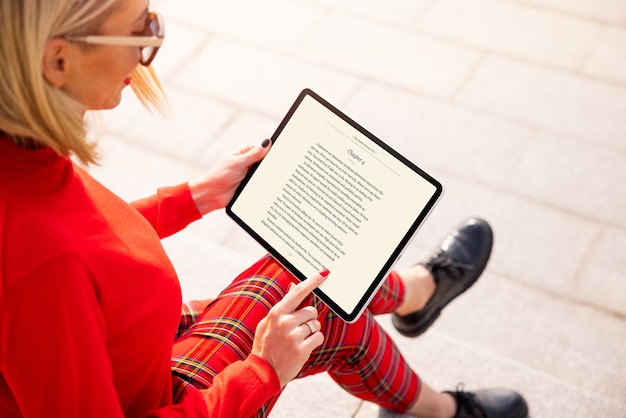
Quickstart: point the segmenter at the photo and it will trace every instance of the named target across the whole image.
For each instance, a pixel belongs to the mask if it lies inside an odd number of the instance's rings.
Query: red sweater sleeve
[[[246,360],[232,363],[216,376],[211,387],[204,390],[199,390],[191,386],[188,387],[180,403],[154,412],[147,415],[149,417],[170,418],[179,417],[204,416],[203,414],[211,418],[244,418],[252,416],[259,410],[270,397],[278,393],[281,389],[279,380],[271,365],[266,360],[251,354]]]
[[[201,215],[196,206],[187,183],[184,183],[177,186],[158,189],[157,194],[131,203],[151,224],[162,239],[181,230],[190,223],[201,218]]]
[[[231,364],[215,377],[212,388],[202,392],[209,408],[210,416],[219,417],[250,417],[263,406],[267,399],[280,391],[280,383],[274,369],[266,360],[251,354],[245,361],[241,361]]]

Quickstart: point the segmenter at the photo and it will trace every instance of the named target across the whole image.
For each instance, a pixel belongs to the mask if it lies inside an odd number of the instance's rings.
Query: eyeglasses
[[[132,46],[139,47],[141,52],[140,63],[144,66],[149,66],[163,42],[164,36],[164,28],[162,16],[155,12],[149,12],[146,20],[146,24],[144,32],[145,36],[119,36],[91,35],[76,37],[65,37],[64,39],[74,42],[81,42],[89,44],[111,45]]]

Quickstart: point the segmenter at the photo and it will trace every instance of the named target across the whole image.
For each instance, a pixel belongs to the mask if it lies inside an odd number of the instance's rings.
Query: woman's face
[[[122,90],[130,81],[130,73],[139,65],[140,53],[139,47],[131,46],[107,45],[87,45],[76,43],[70,43],[70,56],[71,62],[68,66],[67,79],[61,89],[80,102],[89,110],[112,109],[120,103]],[[135,36],[140,35],[144,32],[148,8],[148,0],[120,0],[118,7],[104,22],[97,35],[128,36]]]

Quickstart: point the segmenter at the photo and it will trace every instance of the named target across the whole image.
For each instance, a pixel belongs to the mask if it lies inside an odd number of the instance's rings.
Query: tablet
[[[349,323],[356,320],[381,286],[394,263],[442,194],[442,184],[401,155],[311,90],[305,89],[300,94],[272,136],[272,146],[265,158],[251,169],[226,208],[227,214],[264,247],[271,255],[301,281],[326,268],[330,269],[330,276],[315,292],[337,315]]]

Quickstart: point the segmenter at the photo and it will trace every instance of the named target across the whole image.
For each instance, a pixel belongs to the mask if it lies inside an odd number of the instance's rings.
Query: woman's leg
[[[334,344],[327,339],[332,338],[336,340],[344,339],[343,348],[338,343],[336,351],[322,358],[314,359],[317,354],[314,350],[311,361],[304,367],[300,377],[321,371],[314,364],[330,365],[334,362],[345,362],[345,366],[329,371],[330,376],[349,392],[361,398],[378,404],[389,409],[420,417],[453,417],[456,410],[456,402],[451,395],[435,391],[423,381],[419,381],[417,401],[407,407],[402,398],[411,398],[406,389],[410,389],[413,374],[387,334],[371,319],[365,320],[367,333],[355,328],[351,332],[361,333],[360,342],[349,344],[343,335],[342,326],[327,325],[323,332],[327,340],[323,348],[328,352],[328,346]],[[419,264],[399,272],[392,271],[368,306],[368,311],[375,314],[410,312],[421,309],[436,290],[433,275],[423,265]],[[324,323],[329,324],[341,320],[329,312]],[[357,361],[350,359],[345,361],[340,350],[346,350],[345,356],[362,357]],[[393,393],[385,393],[387,388]],[[400,382],[392,382],[398,378]],[[373,349],[368,350],[365,345]]]
[[[457,408],[457,401],[449,394],[436,391],[424,383],[422,383],[422,386],[418,400],[406,413],[406,414],[422,418],[451,418],[455,416]]]
[[[405,290],[402,302],[393,312],[399,315],[404,315],[422,309],[435,292],[436,288],[436,283],[434,278],[430,271],[422,264],[418,264],[395,274],[401,278]]]
[[[298,377],[303,377],[325,371],[345,390],[361,399],[373,402],[383,407],[400,412],[407,412],[417,399],[421,388],[419,377],[410,368],[390,337],[369,312],[365,312],[355,323],[348,324],[331,312],[328,312],[322,322],[322,332],[325,337],[324,344],[314,351]]]
[[[266,257],[244,272],[209,305],[175,343],[172,358],[174,376],[179,377],[175,389],[178,397],[188,383],[202,389],[211,386],[214,376],[231,363],[246,358],[250,352],[256,326],[274,304],[282,298],[295,278],[270,257]],[[327,371],[349,391],[360,397],[399,410],[404,410],[415,402],[419,388],[419,379],[407,366],[390,338],[374,320],[371,313],[367,312],[353,324],[347,324],[335,315],[315,297],[310,297],[305,303],[314,305],[318,310],[325,340],[324,344],[313,352],[300,376]],[[385,306],[392,310],[400,302],[403,291],[401,278],[390,275],[389,284],[384,285],[373,300],[372,306],[381,314]],[[269,412],[277,398],[270,400],[259,416]],[[355,384],[352,380],[367,378],[364,384]],[[389,295],[401,295],[394,298]]]
[[[402,315],[419,310],[424,307],[433,294],[436,288],[435,280],[430,271],[421,264],[417,264],[409,268],[399,271],[392,270],[368,306],[368,310],[376,315],[381,314],[395,313]]]

